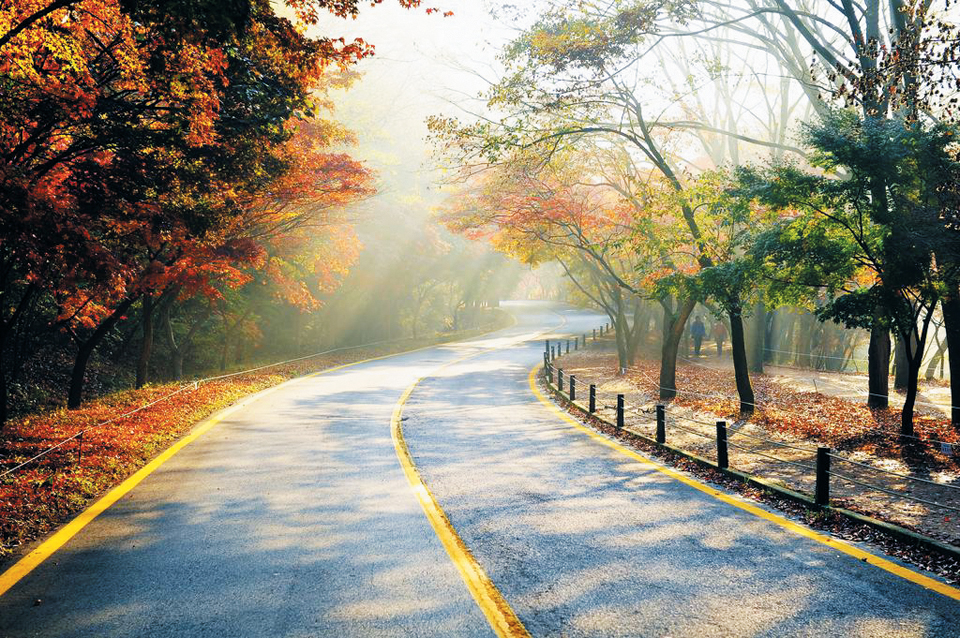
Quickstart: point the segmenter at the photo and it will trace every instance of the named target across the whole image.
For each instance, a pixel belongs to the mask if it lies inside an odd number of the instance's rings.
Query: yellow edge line
[[[404,405],[422,378],[407,387],[395,407],[391,421],[391,434],[400,464],[407,479],[431,526],[458,570],[480,609],[484,614],[497,636],[504,638],[522,637],[526,638],[530,635],[505,599],[467,547],[420,476],[402,434],[401,418]],[[456,363],[464,359],[459,359],[450,363]]]
[[[410,350],[374,357],[329,368],[292,379],[257,393],[199,423],[185,436],[111,490],[44,541],[36,548],[24,556],[0,575],[0,596],[2,596],[19,581],[47,559],[97,517],[128,493],[147,477],[187,445],[194,441],[235,411],[262,397],[287,385],[309,378],[337,371],[349,367],[416,352],[447,344],[443,343],[425,346]]]
[[[658,471],[682,483],[700,491],[718,500],[738,508],[799,535],[808,538],[926,588],[956,600],[960,600],[960,590],[856,547],[845,541],[824,535],[777,514],[772,513],[689,477],[655,462],[639,453],[612,440],[579,422],[542,394],[536,383],[536,376],[543,363],[534,366],[528,376],[528,383],[534,395],[546,406],[562,419],[594,440]]]
[[[415,381],[404,390],[395,407],[391,420],[391,435],[401,467],[429,522],[495,633],[502,638],[529,638],[530,635],[512,608],[472,554],[419,474],[402,432],[402,415],[404,406],[418,385],[425,379],[448,367],[469,359],[506,347],[500,347],[469,354],[446,363]],[[539,332],[536,336],[558,329],[567,323],[566,317],[558,315],[562,320],[558,326]]]

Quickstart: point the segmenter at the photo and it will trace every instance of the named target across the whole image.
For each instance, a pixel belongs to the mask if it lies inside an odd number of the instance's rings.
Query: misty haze
[[[960,619],[960,354],[960,205],[960,8],[951,0],[677,0],[373,0],[0,0],[0,637],[345,636],[957,636]]]

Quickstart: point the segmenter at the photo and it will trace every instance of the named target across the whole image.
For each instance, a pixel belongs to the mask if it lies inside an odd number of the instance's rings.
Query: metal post
[[[596,409],[596,388],[595,384],[590,384],[589,389],[589,413],[591,414],[595,413]]]
[[[816,504],[823,506],[829,505],[830,495],[829,477],[830,467],[830,447],[818,447],[816,461],[816,485],[815,500]]]
[[[661,444],[665,443],[665,406],[659,403],[656,407],[656,418],[657,422],[656,427],[656,441]]]
[[[559,368],[557,370],[557,387],[562,393],[563,387],[563,370]]]
[[[617,394],[617,429],[623,429],[624,425],[624,394]]]
[[[575,379],[575,375],[569,375],[569,397],[570,401],[574,401],[576,398]]]
[[[719,468],[723,469],[727,469],[729,465],[726,422],[721,420],[716,422],[717,442],[717,463]]]

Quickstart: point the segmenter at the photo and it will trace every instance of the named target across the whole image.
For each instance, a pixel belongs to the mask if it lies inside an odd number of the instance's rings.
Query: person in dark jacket
[[[690,332],[694,342],[695,357],[700,357],[701,345],[706,333],[705,327],[701,317],[697,316],[691,327]]]

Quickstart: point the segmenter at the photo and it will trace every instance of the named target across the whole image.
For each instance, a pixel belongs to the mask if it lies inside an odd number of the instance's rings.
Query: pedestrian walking
[[[697,316],[691,327],[690,332],[694,342],[695,357],[700,357],[701,345],[706,333],[705,327],[701,317]]]
[[[712,326],[712,335],[716,343],[717,355],[718,358],[722,356],[723,346],[727,336],[727,331],[723,322],[717,319]]]

